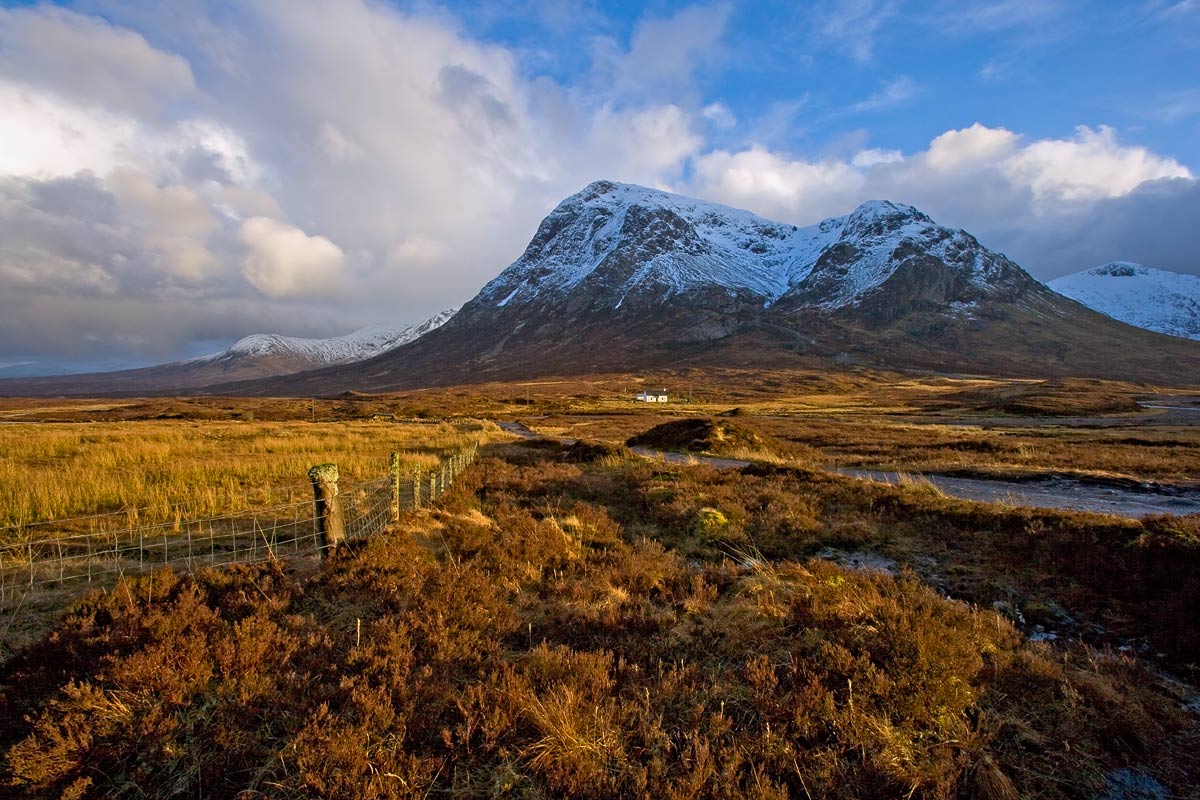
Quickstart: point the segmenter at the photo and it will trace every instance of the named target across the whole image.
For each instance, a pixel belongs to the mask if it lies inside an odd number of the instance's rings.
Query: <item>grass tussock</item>
[[[790,797],[1061,798],[1098,795],[1110,770],[1138,766],[1180,793],[1196,783],[1188,722],[1136,660],[1030,646],[1001,615],[945,599],[915,576],[850,571],[803,555],[835,535],[877,547],[896,535],[895,505],[932,501],[899,487],[853,502],[839,482],[767,466],[735,474],[612,458],[567,462],[560,447],[502,447],[466,472],[435,511],[307,575],[276,564],[206,572],[193,579],[163,571],[79,603],[52,634],[0,671],[0,739],[4,787],[27,797],[167,796],[518,797],[777,798]],[[927,509],[936,518],[966,511]]]
[[[678,419],[658,424],[627,439],[626,445],[664,451],[726,456],[730,458],[780,464],[800,461],[810,464],[817,463],[818,454],[810,448],[780,440],[759,431],[740,414],[734,415],[727,412],[716,417]]]

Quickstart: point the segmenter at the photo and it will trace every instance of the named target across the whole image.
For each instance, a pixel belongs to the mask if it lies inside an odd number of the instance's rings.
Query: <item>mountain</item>
[[[17,380],[0,380],[0,395],[25,395],[156,392],[198,389],[209,385],[279,376],[335,365],[348,364],[375,356],[411,342],[444,324],[455,314],[456,309],[449,309],[419,323],[407,325],[373,325],[343,336],[321,339],[290,337],[272,334],[256,334],[242,338],[224,351],[186,361],[123,371],[64,375]]]
[[[884,201],[867,202],[850,213],[806,228],[770,221],[743,210],[643,187],[600,181],[565,199],[544,219],[521,257],[491,281],[444,326],[415,342],[364,362],[228,388],[255,394],[313,394],[344,390],[383,391],[428,385],[695,365],[769,367],[849,365],[1038,377],[1074,375],[1179,383],[1200,375],[1200,346],[1125,325],[1053,292],[1003,255],[987,249],[968,233],[944,227],[913,207]]]
[[[1111,263],[1051,280],[1048,284],[1054,290],[1114,319],[1149,330],[1173,336],[1200,340],[1200,277],[1160,270],[1129,262]]]
[[[255,334],[239,340],[225,351],[182,363],[186,364],[251,365],[258,369],[279,369],[270,373],[275,375],[292,373],[320,367],[361,361],[412,341],[444,324],[456,313],[457,309],[447,309],[422,322],[406,325],[378,324],[366,327],[343,336],[320,339],[290,337],[273,334]]]

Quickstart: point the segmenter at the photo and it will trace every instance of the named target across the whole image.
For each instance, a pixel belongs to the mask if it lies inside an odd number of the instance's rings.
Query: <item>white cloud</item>
[[[1178,0],[1178,2],[1170,3],[1158,13],[1163,19],[1174,20],[1200,12],[1200,0]]]
[[[719,101],[706,105],[701,111],[701,116],[709,121],[720,130],[729,129],[737,125],[737,119],[725,103]]]
[[[140,126],[132,119],[100,109],[85,109],[55,97],[0,78],[0,170],[3,174],[22,175],[63,176],[86,170],[104,173],[126,158],[122,151],[136,139]]]
[[[1086,200],[1124,195],[1146,181],[1171,178],[1191,178],[1190,171],[1174,160],[1155,155],[1143,147],[1125,146],[1118,144],[1113,129],[1103,126],[1094,130],[1081,125],[1072,139],[1038,141],[1022,149],[1005,162],[1004,168],[1014,182],[1028,184],[1039,203]]]
[[[40,5],[32,8],[0,9],[0,74],[38,88],[43,88],[68,99],[120,113],[131,113],[141,116],[159,116],[165,101],[176,101],[195,90],[189,63],[179,56],[153,48],[140,34],[113,26],[96,17],[87,16],[53,6]]]
[[[1065,13],[1067,9],[1061,0],[974,0],[968,3],[962,0],[952,0],[934,11],[942,27],[958,33],[991,32],[1032,25],[1046,25],[1050,19]]]
[[[896,3],[885,0],[834,0],[825,4],[818,13],[818,23],[820,32],[825,38],[846,51],[854,59],[860,62],[870,61],[873,56],[876,38],[891,17],[897,13]]]
[[[882,149],[866,148],[856,152],[850,162],[852,166],[859,168],[867,168],[881,164],[895,163],[903,161],[904,157],[901,151],[893,149],[886,150]]]
[[[357,144],[346,136],[334,123],[326,121],[318,128],[318,142],[331,161],[338,162],[362,157],[363,151]]]
[[[785,219],[815,219],[826,215],[825,209],[844,207],[853,203],[861,193],[864,173],[849,163],[839,160],[812,162],[790,160],[760,147],[753,147],[740,152],[714,151],[696,159],[693,183],[697,191],[704,196],[755,210],[767,216]]]
[[[49,8],[0,13],[0,54],[28,53],[29,63],[0,60],[0,175],[21,179],[9,221],[37,219],[19,268],[21,276],[36,276],[38,259],[45,265],[45,293],[65,305],[61,285],[90,291],[97,310],[127,315],[120,303],[94,301],[99,288],[161,306],[186,294],[196,307],[187,319],[227,318],[242,298],[258,304],[227,335],[231,339],[279,319],[286,334],[323,335],[348,331],[369,318],[411,319],[465,299],[521,250],[538,221],[556,202],[594,178],[606,177],[666,186],[678,181],[688,160],[702,149],[699,104],[656,101],[630,90],[640,70],[687,94],[690,72],[711,57],[730,7],[702,7],[640,24],[628,51],[615,50],[609,67],[628,79],[626,86],[566,87],[521,75],[513,52],[468,38],[447,15],[425,16],[362,0],[329,3],[266,1],[219,14],[201,1],[176,14],[111,5],[109,17],[149,24],[153,40],[95,18]],[[70,216],[59,205],[37,208],[27,195],[53,183],[63,196],[103,196],[112,216],[102,231]],[[344,303],[310,314],[310,296],[335,264]],[[5,309],[35,326],[55,324],[45,313],[34,321],[27,301]],[[33,31],[45,50],[34,53],[12,37]],[[0,276],[0,294],[14,285],[14,265]],[[79,280],[48,284],[65,269],[75,270]],[[165,41],[182,48],[186,58],[162,48]],[[22,291],[38,292],[37,281],[24,281]],[[72,51],[69,70],[55,61]]]
[[[342,272],[345,257],[341,248],[323,236],[311,236],[286,223],[263,217],[254,217],[243,221],[239,236],[249,251],[243,263],[243,273],[248,281],[263,294],[272,297],[319,297],[338,296],[346,293],[344,281],[349,277]]]
[[[929,148],[921,157],[930,168],[943,172],[961,171],[999,162],[1008,157],[1017,147],[1020,137],[1004,128],[990,128],[976,123],[967,128],[947,131],[933,139]]]
[[[884,85],[880,90],[864,100],[852,105],[849,110],[853,112],[868,112],[881,111],[899,106],[919,95],[921,90],[918,84],[912,79],[906,76],[901,76]]]
[[[709,5],[692,5],[664,18],[648,17],[639,21],[635,27],[628,50],[622,50],[612,39],[600,39],[596,46],[596,71],[607,93],[615,96],[658,97],[669,92],[690,89],[694,71],[701,65],[722,58],[721,41],[733,7],[728,2]]]
[[[178,185],[158,187],[147,173],[123,167],[112,173],[109,183],[122,215],[139,234],[139,239],[144,250],[153,261],[151,268],[162,275],[170,275],[190,284],[201,281],[217,271],[220,261],[208,250],[207,239],[221,229],[221,224],[207,201],[190,188]]]
[[[906,156],[895,152],[861,149],[850,157],[818,160],[793,159],[757,146],[738,152],[716,151],[697,157],[689,191],[778,219],[806,225],[836,213],[845,213],[867,199],[889,199],[916,205],[944,223],[976,232],[994,247],[1001,241],[1039,243],[1019,251],[1027,266],[1042,273],[1065,271],[1071,248],[1051,254],[1046,247],[1056,230],[1079,252],[1095,250],[1078,245],[1083,236],[1072,234],[1101,204],[1126,198],[1142,188],[1173,179],[1194,186],[1193,176],[1185,166],[1140,147],[1122,144],[1110,128],[1079,128],[1071,138],[1027,141],[1012,131],[977,124],[938,135],[925,150]],[[1125,206],[1135,215],[1140,209],[1163,206],[1160,201]],[[1195,269],[1176,260],[1177,268]]]
[[[397,243],[391,248],[389,261],[390,265],[399,268],[423,267],[434,266],[443,261],[450,250],[450,246],[444,241],[421,235],[414,235],[405,238]]]

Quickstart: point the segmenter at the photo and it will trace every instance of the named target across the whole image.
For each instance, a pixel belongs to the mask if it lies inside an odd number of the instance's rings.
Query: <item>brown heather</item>
[[[782,798],[786,797],[1067,798],[1098,796],[1113,768],[1146,768],[1181,798],[1200,784],[1195,726],[1144,662],[1093,648],[1029,645],[1002,616],[939,595],[910,570],[898,575],[850,571],[808,556],[824,545],[874,549],[917,566],[928,555],[955,581],[951,593],[985,602],[1000,592],[1027,608],[1051,588],[1064,606],[1139,623],[1182,663],[1195,658],[1196,551],[1195,522],[1102,523],[1083,515],[1022,513],[951,501],[917,488],[863,487],[815,473],[772,466],[725,473],[628,459],[618,449],[499,445],[465,474],[433,513],[407,518],[393,531],[314,570],[303,565],[243,567],[183,577],[163,571],[78,603],[50,636],[2,667],[0,727],[5,790],[23,797],[509,797]],[[1118,578],[1112,557],[1134,572],[1159,575],[1161,590]]]

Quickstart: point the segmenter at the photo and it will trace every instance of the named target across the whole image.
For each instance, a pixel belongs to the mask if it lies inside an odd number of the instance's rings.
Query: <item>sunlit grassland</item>
[[[141,524],[235,513],[259,506],[293,502],[312,496],[305,472],[316,463],[337,463],[344,483],[352,484],[386,477],[390,452],[400,452],[409,466],[432,466],[442,456],[499,434],[494,424],[478,422],[407,424],[384,422],[290,423],[140,421],[132,422],[68,424],[17,424],[0,426],[0,523],[9,539],[17,527],[47,521],[123,511],[124,524]],[[75,523],[74,529],[88,530],[86,520]]]
[[[968,418],[948,419],[944,422],[913,422],[911,417],[849,412],[821,415],[780,413],[776,407],[762,408],[749,404],[743,407],[738,422],[784,445],[809,451],[804,463],[829,466],[925,472],[971,471],[1013,477],[1048,472],[1165,481],[1194,481],[1200,473],[1200,430],[1194,426],[1146,426],[1138,421],[1104,427],[1075,427],[1058,425],[985,427]],[[586,415],[560,414],[528,419],[532,428],[543,434],[616,443],[667,420],[704,415],[692,407],[672,406],[641,410],[641,414]]]

